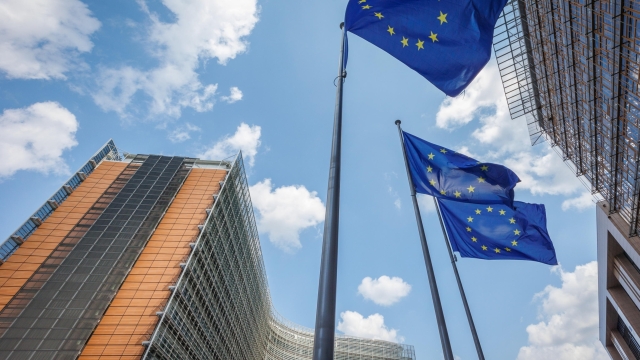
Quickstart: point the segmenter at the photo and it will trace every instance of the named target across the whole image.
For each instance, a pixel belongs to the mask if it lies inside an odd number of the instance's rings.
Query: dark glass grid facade
[[[59,205],[66,200],[72,191],[78,187],[87,176],[93,172],[93,171],[102,160],[121,160],[121,157],[112,139],[110,140],[86,163],[55,193],[47,201],[0,246],[0,260],[4,261],[18,248],[20,244],[30,236],[38,227],[35,221],[43,221],[48,218]]]
[[[629,224],[629,234],[634,237],[638,234],[640,206],[640,153],[638,149],[640,138],[640,91],[638,87],[640,43],[640,2],[632,0],[588,1],[546,0],[510,0],[497,24],[494,40],[494,48],[512,118],[526,117],[533,145],[545,139],[558,149],[579,176],[583,176],[590,184],[593,193],[599,193],[609,204],[608,212],[619,213]]]
[[[311,360],[313,332],[282,319],[272,308],[256,225],[241,156],[237,156],[233,163],[151,155],[128,155],[110,162],[90,163],[95,172],[94,177],[77,175],[83,181],[89,179],[81,189],[79,183],[59,209],[52,208],[50,216],[0,267],[0,295],[5,298],[0,304],[0,359],[6,359],[166,359]],[[412,346],[338,335],[336,339],[336,359],[415,360]]]
[[[92,225],[80,223],[51,255],[0,314],[0,359],[75,359],[81,350],[105,311],[170,202],[175,195],[189,171],[189,162],[182,158],[155,156],[137,156],[96,205],[83,219]],[[100,201],[108,201],[110,195],[115,195],[98,216]],[[88,227],[82,235],[84,227]]]

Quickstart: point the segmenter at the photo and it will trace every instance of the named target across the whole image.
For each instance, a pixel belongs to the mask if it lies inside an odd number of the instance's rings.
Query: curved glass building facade
[[[183,272],[149,343],[144,357],[148,359],[174,359],[178,358],[201,359],[250,359],[283,360],[312,359],[314,332],[281,318],[272,308],[253,211],[241,156],[238,156],[227,176],[197,240],[193,246],[193,252],[185,264]],[[413,347],[384,341],[336,336],[336,359],[415,359]]]
[[[111,140],[0,247],[0,359],[212,359],[267,360],[312,359],[313,331],[282,319],[272,307],[253,210],[241,155],[232,161],[208,161],[190,158],[149,155],[121,155]],[[415,359],[413,346],[338,335],[336,339],[336,359]]]

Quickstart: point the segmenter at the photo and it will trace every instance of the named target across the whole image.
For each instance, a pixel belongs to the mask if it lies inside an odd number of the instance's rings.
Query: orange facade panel
[[[214,194],[218,193],[220,187],[219,182],[223,180],[227,172],[223,170],[193,168],[136,262],[80,355],[81,360],[99,359],[108,360],[140,359],[145,349],[141,343],[149,339],[158,321],[156,312],[162,310],[170,295],[169,286],[175,284],[181,272],[180,263],[185,262],[190,252],[190,243],[195,241],[199,233],[198,225],[203,224],[206,218],[206,209],[211,207]]]
[[[88,211],[102,194],[120,174],[128,164],[120,162],[103,161],[79,186],[35,231],[0,267],[0,311],[2,310],[58,245],[73,228],[81,217]]]

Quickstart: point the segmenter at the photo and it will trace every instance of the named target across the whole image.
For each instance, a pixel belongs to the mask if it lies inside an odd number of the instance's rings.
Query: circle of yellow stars
[[[511,241],[511,247],[518,247],[518,242],[517,237],[521,235],[521,231],[516,228],[513,232],[515,239]],[[503,250],[507,252],[511,252],[513,248],[507,247],[502,248],[496,247],[490,250],[494,252],[499,255]],[[466,232],[472,233],[473,229],[471,228],[474,218],[473,216],[470,216],[466,219],[469,224],[466,228]],[[508,218],[509,224],[517,226],[515,217]],[[479,208],[474,210],[474,215],[481,215],[483,211]],[[478,238],[477,238],[471,234],[470,240],[474,243],[478,243]],[[484,251],[490,251],[489,247],[483,244],[479,247]],[[504,209],[500,209],[498,212],[500,216],[506,216],[506,212]],[[493,212],[494,208],[489,205],[485,210],[488,212]]]
[[[518,247],[518,242],[517,238],[510,242],[512,247],[506,247],[502,248],[496,247],[490,250],[498,254],[502,253],[502,251],[511,252],[513,247]],[[466,189],[469,195],[470,194],[474,193],[476,187],[470,185]],[[457,198],[461,198],[463,193],[456,189],[452,194]],[[432,152],[427,155],[428,160],[434,160],[437,153]],[[490,166],[486,165],[482,165],[480,168],[482,172],[488,172]],[[497,209],[499,216],[506,216],[506,210],[502,209]],[[429,164],[426,169],[427,174],[434,172],[434,168]],[[433,178],[428,183],[435,188],[438,182]],[[482,215],[483,210],[476,208],[473,215]],[[465,220],[471,225],[473,224],[474,216],[470,216]],[[477,177],[478,183],[485,183],[486,179],[482,176]],[[491,205],[485,208],[486,212],[491,213],[495,210]],[[517,227],[513,232],[515,237],[520,236],[521,232]],[[514,217],[508,219],[510,225],[517,225]],[[490,251],[489,247],[483,244],[479,247],[484,251]],[[474,243],[478,243],[478,238],[471,235],[470,240]],[[446,154],[449,150],[442,148],[438,151],[443,154]],[[439,190],[441,195],[446,195],[447,191],[443,189]],[[473,230],[470,226],[466,226],[466,231],[471,233]],[[482,163],[478,163],[479,166]]]
[[[435,17],[440,21],[440,25],[448,23],[447,18],[448,14],[441,11],[439,11],[439,16]],[[358,2],[363,10],[368,10],[373,9],[371,5],[367,4],[367,0],[359,0]],[[418,51],[423,50],[425,41],[418,38],[415,44]],[[434,43],[439,41],[437,33],[430,31],[429,39]],[[401,43],[403,48],[409,46],[409,38],[402,36]],[[388,29],[386,30],[390,36],[396,35],[395,29],[390,25],[388,25]],[[375,10],[373,16],[377,17],[381,21],[385,16],[380,12],[376,12]]]
[[[477,187],[469,184],[469,187],[465,188],[467,195],[470,195],[474,193]],[[462,198],[464,192],[457,190],[450,194],[457,198]],[[427,155],[428,160],[434,160],[438,152],[432,152]],[[434,168],[429,164],[426,169],[427,174],[434,174]],[[437,189],[438,182],[432,178],[429,182],[429,184]],[[478,183],[486,183],[486,180],[482,175],[477,178]],[[488,165],[481,165],[481,172],[487,172],[489,168]],[[438,151],[443,154],[447,154],[450,150],[442,148]],[[441,189],[437,191],[442,195],[447,195],[447,191],[445,189]]]

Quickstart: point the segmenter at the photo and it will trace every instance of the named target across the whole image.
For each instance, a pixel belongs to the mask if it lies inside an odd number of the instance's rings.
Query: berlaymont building
[[[240,153],[231,161],[211,161],[185,157],[121,154],[111,140],[76,173],[0,246],[0,359],[239,359],[312,359],[313,331],[282,319],[272,307],[253,210]],[[337,359],[415,359],[413,346],[337,335],[335,345]]]

